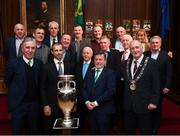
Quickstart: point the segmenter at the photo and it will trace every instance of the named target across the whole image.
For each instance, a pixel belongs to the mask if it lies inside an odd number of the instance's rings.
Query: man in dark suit
[[[127,61],[123,62],[120,68],[120,73],[122,73],[124,78],[125,84],[124,94],[123,98],[124,120],[125,135],[126,134],[135,134],[135,129],[137,126],[136,122],[137,123],[138,121],[138,126],[140,129],[141,134],[152,134],[152,111],[156,109],[158,105],[160,92],[159,73],[158,71],[156,62],[152,59],[143,55],[143,48],[140,42],[136,40],[135,40],[131,42],[130,49],[133,58],[129,58]]]
[[[77,112],[79,119],[80,117],[79,122],[80,120],[79,126],[80,130],[79,128],[79,134],[83,134],[81,133],[85,125],[87,117],[87,110],[84,104],[81,91],[83,87],[83,84],[87,74],[94,66],[92,59],[93,53],[92,49],[89,47],[84,47],[82,53],[83,61],[77,65],[76,70],[76,88],[78,93],[77,98]]]
[[[149,51],[145,52],[145,56],[146,55],[156,60],[156,61],[158,65],[158,69],[160,73],[160,99],[158,108],[154,111],[153,112],[153,134],[157,134],[160,126],[161,116],[162,105],[163,99],[163,95],[168,93],[170,91],[172,80],[172,67],[171,60],[167,53],[165,51],[161,50],[161,37],[157,36],[153,36],[150,40],[150,47],[151,51]]]
[[[115,113],[115,108],[113,99],[113,95],[115,92],[115,76],[113,71],[112,70],[105,67],[106,59],[106,55],[103,53],[98,53],[97,55],[96,53],[94,60],[95,68],[92,69],[87,73],[82,92],[83,99],[86,106],[89,111],[90,115],[90,119],[91,129],[92,134],[110,134],[110,129],[112,121],[113,114]]]
[[[55,43],[57,44],[53,44],[51,51],[52,54],[54,58],[50,60],[49,61],[48,63],[44,65],[42,74],[41,79],[41,89],[40,87],[42,103],[44,115],[45,116],[44,120],[45,134],[55,134],[55,132],[53,130],[53,125],[55,121],[55,119],[60,117],[61,115],[62,117],[62,113],[59,108],[57,102],[57,89],[58,75],[62,74],[65,75],[71,74],[71,69],[70,64],[68,61],[64,61],[63,58],[63,54],[64,50],[61,44],[59,43]]]
[[[14,30],[15,36],[11,37],[6,40],[5,47],[5,57],[7,61],[18,57],[19,56],[20,46],[23,40],[24,40],[25,34],[25,29],[23,25],[18,23],[18,25],[17,23],[14,27]]]
[[[103,51],[106,55],[107,59],[106,63],[106,67],[107,67],[115,71],[116,71],[120,63],[120,52],[118,50],[114,49],[110,49],[110,43],[111,45],[110,40],[107,36],[102,36],[101,40],[100,41],[100,47],[101,51]]]
[[[74,39],[72,41],[71,46],[70,44],[69,49],[71,53],[71,54],[75,59],[75,63],[77,64],[83,60],[82,55],[81,56],[83,48],[87,46],[90,46],[90,40],[86,38],[83,38],[83,30],[81,26],[79,25],[75,26],[74,25],[74,29],[73,31],[74,35]]]
[[[111,44],[112,42],[111,47],[116,49],[120,51],[120,52],[123,51],[124,51],[124,49],[122,43],[122,38],[124,34],[125,36],[126,32],[126,31],[124,27],[120,26],[116,28],[116,37],[113,37],[111,40]]]
[[[39,107],[39,79],[41,68],[41,62],[38,60],[34,58],[34,56],[36,48],[36,43],[34,39],[26,37],[22,43],[22,52],[23,56],[15,59],[13,59],[8,63],[7,68],[5,80],[7,86],[9,90],[8,94],[9,110],[11,114],[12,120],[12,128],[13,134],[19,135],[22,134],[22,130],[25,122],[27,123],[28,127],[28,134],[38,134],[38,129]]]
[[[43,42],[45,43],[43,44],[45,44],[49,47],[51,48],[54,43],[58,43],[59,41],[59,35],[58,37],[59,30],[59,26],[58,22],[54,21],[50,21],[52,22],[49,22],[49,34],[47,35],[46,33],[47,37],[46,35],[45,38]]]

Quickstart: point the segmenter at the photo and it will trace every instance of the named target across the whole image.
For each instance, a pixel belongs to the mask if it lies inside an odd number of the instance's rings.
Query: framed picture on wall
[[[21,23],[24,24],[27,30],[27,35],[31,35],[33,31],[36,27],[43,27],[47,33],[48,31],[48,23],[51,21],[55,21],[59,23],[60,33],[62,34],[64,31],[64,10],[65,0],[27,0],[21,0],[20,3],[21,13],[20,20],[21,18]]]

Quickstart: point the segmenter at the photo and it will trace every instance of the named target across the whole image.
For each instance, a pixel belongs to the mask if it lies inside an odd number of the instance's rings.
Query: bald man
[[[21,55],[19,53],[20,49],[20,46],[22,42],[23,41],[26,34],[25,28],[24,28],[23,24],[18,23],[18,25],[17,23],[14,27],[14,34],[15,34],[14,36],[7,39],[5,45],[5,57],[8,62],[10,60],[16,58]]]
[[[93,51],[90,46],[89,48],[88,46],[86,47],[84,47],[82,51],[82,57],[83,59],[79,65],[77,65],[76,70],[76,82],[78,95],[77,102],[78,102],[77,109],[77,115],[80,119],[80,124],[78,134],[82,134],[83,127],[86,121],[86,116],[88,111],[87,110],[82,99],[81,93],[83,92],[81,92],[83,85],[84,81],[88,72],[94,67],[94,64],[92,59],[93,53]]]
[[[120,52],[123,51],[124,51],[124,49],[122,43],[122,38],[124,34],[125,36],[126,32],[126,31],[124,27],[120,26],[116,28],[116,37],[114,37],[111,39],[112,47],[113,48],[114,48],[120,51]]]

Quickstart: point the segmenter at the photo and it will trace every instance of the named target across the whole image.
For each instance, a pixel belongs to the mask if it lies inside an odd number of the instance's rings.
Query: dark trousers
[[[38,131],[38,120],[40,111],[38,102],[25,102],[23,103],[16,108],[16,109],[11,112],[12,118],[12,131],[13,135],[18,135],[22,134],[24,127],[25,126],[27,126],[27,133],[30,134],[36,134],[40,133]]]
[[[110,129],[112,122],[111,123],[112,119],[112,115],[111,114],[109,115],[104,114],[98,115],[94,113],[91,113],[90,115],[90,119],[91,133],[94,135],[98,135],[98,134],[102,135],[106,135],[110,134]]]
[[[57,108],[52,109],[51,107],[51,115],[49,116],[44,116],[43,121],[44,134],[45,134],[48,135],[46,134],[52,135],[53,134],[54,135],[63,133],[60,131],[62,130],[57,130],[53,129],[53,125],[54,125],[56,119],[61,118],[63,118],[63,113]]]
[[[132,111],[125,111],[124,114],[124,124],[125,134],[131,135],[135,134],[135,130],[137,126],[141,129],[140,130],[141,134],[145,135],[152,134],[152,116],[151,112],[143,114],[138,114]]]
[[[160,97],[159,101],[159,105],[156,107],[158,108],[153,111],[152,112],[152,128],[153,134],[157,134],[158,133],[158,129],[160,128],[161,117],[162,109],[163,98],[163,94],[161,94]]]

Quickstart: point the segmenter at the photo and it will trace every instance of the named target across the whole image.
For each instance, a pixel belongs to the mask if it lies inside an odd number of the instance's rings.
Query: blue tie
[[[82,72],[83,78],[83,80],[85,76],[88,68],[88,64],[86,62],[85,64],[84,62]]]

